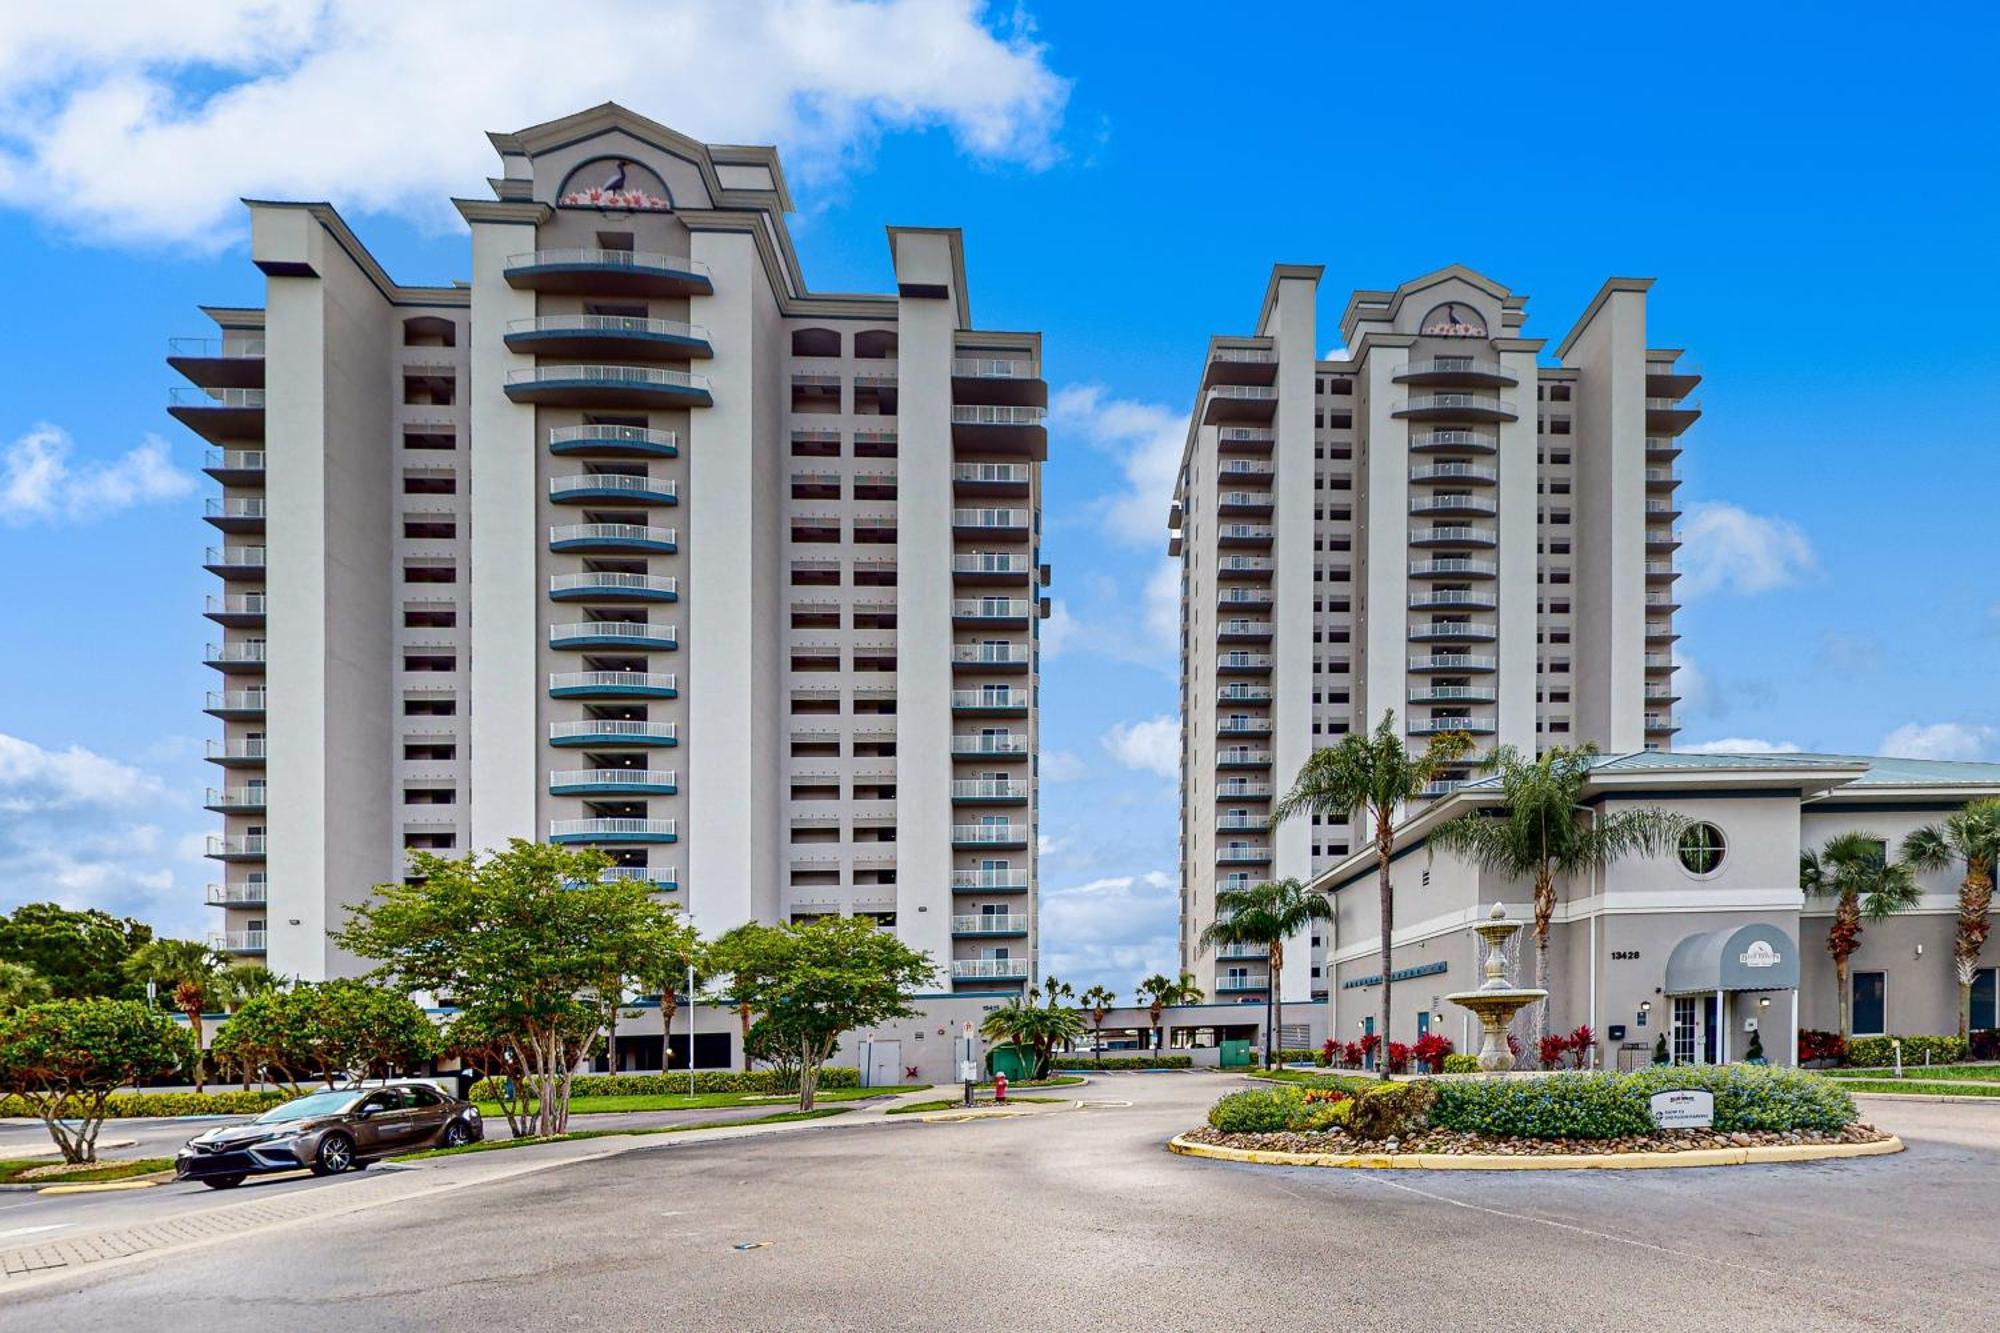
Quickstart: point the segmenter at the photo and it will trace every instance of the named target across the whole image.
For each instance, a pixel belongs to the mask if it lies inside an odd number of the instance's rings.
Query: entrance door
[[[1675,996],[1673,1000],[1672,1033],[1671,1041],[1673,1063],[1677,1065],[1693,1064],[1695,1060],[1695,999],[1690,996]]]
[[[902,1066],[900,1056],[900,1042],[876,1039],[870,1043],[870,1060],[866,1087],[894,1087],[902,1082]]]
[[[1703,1063],[1713,1065],[1718,1064],[1718,1053],[1717,1040],[1720,1029],[1718,1009],[1718,997],[1711,995],[1703,997]]]

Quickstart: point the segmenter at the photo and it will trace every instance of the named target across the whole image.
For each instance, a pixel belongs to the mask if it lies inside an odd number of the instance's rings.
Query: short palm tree
[[[1903,857],[1920,871],[1944,870],[1956,861],[1966,866],[1960,887],[1957,926],[1954,944],[1954,963],[1959,990],[1958,1035],[1962,1039],[1969,1035],[1971,991],[1984,943],[1989,932],[1996,864],[2000,864],[2000,799],[1991,798],[1973,802],[1941,822],[1918,829],[1906,837],[1902,845]]]
[[[150,984],[169,995],[175,1008],[187,1017],[197,1042],[194,1071],[197,1094],[205,1090],[202,1017],[211,1002],[218,1002],[226,992],[227,959],[206,944],[197,941],[155,938],[138,947],[127,959],[123,967],[129,979],[140,985]]]
[[[1325,895],[1305,888],[1298,880],[1290,878],[1237,890],[1223,890],[1216,895],[1216,919],[1201,933],[1200,942],[1205,949],[1228,944],[1262,946],[1267,950],[1269,974],[1267,988],[1266,1063],[1275,1066],[1282,1047],[1282,1000],[1280,978],[1286,941],[1314,923],[1333,919],[1333,910]]]
[[[1580,818],[1580,798],[1598,751],[1592,745],[1573,748],[1557,747],[1530,761],[1513,746],[1499,746],[1480,767],[1498,773],[1505,806],[1496,814],[1471,812],[1439,826],[1428,836],[1428,849],[1459,855],[1484,870],[1533,883],[1535,986],[1547,992],[1551,987],[1549,944],[1558,880],[1596,873],[1629,856],[1656,856],[1672,848],[1691,823],[1685,818],[1651,807],[1601,813],[1587,820]],[[1548,1032],[1549,1001],[1546,997],[1534,1006],[1531,1048]]]
[[[1377,862],[1380,913],[1381,1035],[1385,1043],[1390,1040],[1392,1005],[1392,940],[1394,904],[1390,875],[1396,813],[1472,750],[1472,738],[1465,732],[1449,732],[1432,737],[1423,753],[1412,755],[1404,746],[1390,709],[1372,734],[1348,734],[1339,744],[1315,751],[1302,765],[1289,792],[1274,806],[1274,823],[1303,813],[1329,821],[1348,822],[1360,817],[1368,823]],[[1381,1078],[1389,1078],[1389,1060],[1383,1059],[1380,1066]]]
[[[252,964],[230,967],[222,974],[217,996],[225,1011],[233,1013],[249,1000],[261,995],[286,989],[288,984],[285,978],[267,967]]]
[[[1883,843],[1865,832],[1852,831],[1831,837],[1820,849],[1803,851],[1800,860],[1800,886],[1808,896],[1832,897],[1835,905],[1826,947],[1835,964],[1840,1036],[1852,1036],[1852,997],[1849,985],[1849,962],[1859,946],[1863,920],[1878,921],[1914,906],[1920,896],[1914,866],[1907,861],[1889,861]]]
[[[1038,1004],[1039,992],[1031,988],[1027,994],[988,1014],[981,1027],[981,1035],[992,1041],[1010,1043],[1030,1053],[1032,1059],[1031,1074],[1034,1081],[1047,1077],[1053,1051],[1058,1044],[1075,1041],[1083,1032],[1082,1017],[1078,1011],[1060,1003],[1060,995],[1050,995],[1046,1004]]]
[[[1089,1015],[1094,1035],[1094,1053],[1098,1059],[1102,1059],[1102,1031],[1104,1022],[1109,1012],[1116,1004],[1116,997],[1110,990],[1100,984],[1091,986],[1079,998],[1079,1003]]]
[[[18,1008],[48,1000],[52,997],[52,989],[46,979],[26,964],[17,962],[0,962],[0,1015]]]
[[[1182,972],[1177,979],[1172,980],[1161,974],[1154,974],[1142,980],[1137,989],[1139,1002],[1148,1008],[1152,1048],[1157,1049],[1159,1045],[1161,1019],[1165,1008],[1182,1004],[1199,1003],[1205,997],[1192,972]]]

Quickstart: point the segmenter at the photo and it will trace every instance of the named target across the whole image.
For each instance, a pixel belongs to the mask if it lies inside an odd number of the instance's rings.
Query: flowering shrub
[[[1341,1057],[1341,1047],[1333,1038],[1327,1038],[1315,1059],[1315,1063],[1322,1068],[1330,1067],[1338,1063]]]
[[[1974,1030],[1970,1035],[1969,1048],[1970,1059],[1978,1060],[2000,1060],[2000,1029]]]
[[[1561,1067],[1568,1048],[1565,1037],[1551,1034],[1540,1038],[1538,1045],[1538,1057],[1540,1068],[1548,1071]]]
[[[1799,1032],[1797,1060],[1802,1064],[1809,1062],[1826,1062],[1839,1063],[1846,1059],[1847,1052],[1845,1040],[1836,1032],[1803,1029]]]
[[[1302,1091],[1303,1100],[1309,1104],[1321,1103],[1332,1104],[1352,1099],[1350,1094],[1341,1088],[1329,1087],[1307,1086]]]
[[[1722,1132],[1814,1130],[1833,1131],[1852,1123],[1858,1116],[1851,1098],[1834,1080],[1790,1069],[1743,1066],[1656,1067],[1631,1073],[1567,1072],[1537,1079],[1461,1080],[1440,1084],[1430,1122],[1446,1128],[1498,1137],[1609,1139],[1654,1133],[1649,1097],[1663,1091],[1693,1089],[1709,1091],[1715,1097],[1715,1129]]]
[[[1564,1068],[1566,1060],[1570,1068],[1585,1069],[1589,1062],[1589,1053],[1596,1045],[1595,1032],[1587,1025],[1582,1025],[1566,1035],[1551,1034],[1540,1039],[1538,1043],[1538,1057],[1541,1069],[1550,1070]]]
[[[1407,1044],[1393,1041],[1389,1043],[1388,1054],[1390,1073],[1407,1073],[1411,1047]]]
[[[1410,1055],[1431,1073],[1444,1073],[1444,1059],[1453,1052],[1453,1044],[1450,1040],[1435,1032],[1427,1032],[1410,1049]]]

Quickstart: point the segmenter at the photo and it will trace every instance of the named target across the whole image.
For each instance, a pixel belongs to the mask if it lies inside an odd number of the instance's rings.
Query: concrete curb
[[[34,1188],[37,1195],[69,1195],[126,1191],[153,1187],[172,1182],[175,1176],[170,1169],[145,1175],[99,1182],[56,1183]]]
[[[2000,1106],[2000,1096],[1861,1091],[1856,1090],[1849,1095],[1856,1098],[1874,1098],[1896,1101],[1954,1104],[1980,1104]]]
[[[1694,1150],[1680,1153],[1562,1154],[1518,1156],[1475,1154],[1304,1153],[1241,1149],[1197,1143],[1178,1135],[1167,1144],[1170,1153],[1247,1164],[1365,1169],[1404,1169],[1486,1171],[1605,1169],[1669,1169],[1812,1161],[1885,1155],[1903,1152],[1904,1144],[1896,1137],[1865,1144],[1806,1144]]]

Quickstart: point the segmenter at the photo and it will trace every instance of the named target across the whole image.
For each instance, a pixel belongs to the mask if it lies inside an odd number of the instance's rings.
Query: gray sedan
[[[213,1188],[232,1188],[253,1174],[309,1169],[318,1176],[365,1168],[374,1159],[428,1147],[466,1145],[484,1137],[479,1111],[471,1103],[446,1095],[427,1082],[405,1082],[381,1086],[314,1093],[277,1106],[245,1124],[215,1128],[193,1137],[175,1158],[176,1178],[199,1181]]]

